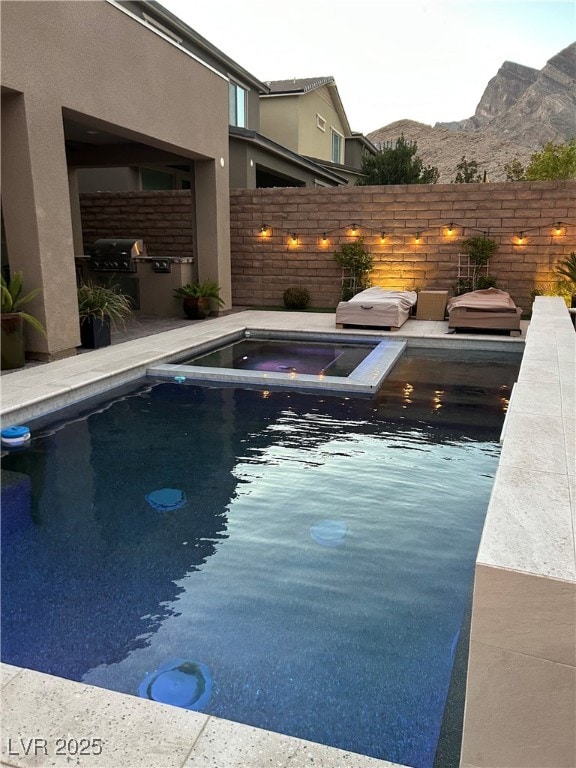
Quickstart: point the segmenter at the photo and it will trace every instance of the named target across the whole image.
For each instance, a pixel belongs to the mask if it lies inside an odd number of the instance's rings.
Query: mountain
[[[406,139],[417,141],[419,155],[426,165],[437,166],[440,172],[440,182],[451,182],[456,174],[456,166],[463,156],[468,160],[476,160],[480,171],[486,170],[490,181],[505,181],[504,164],[516,158],[526,167],[533,153],[540,150],[547,142],[563,143],[576,136],[576,43],[573,43],[549,60],[541,71],[506,60],[487,85],[473,116],[456,122],[437,123],[434,127],[410,120],[400,120],[371,132],[366,136],[374,143],[394,141],[403,133]]]

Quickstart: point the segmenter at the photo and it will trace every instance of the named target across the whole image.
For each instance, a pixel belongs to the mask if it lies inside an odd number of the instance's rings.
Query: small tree
[[[456,167],[457,173],[454,179],[453,183],[478,183],[483,181],[483,176],[478,171],[478,164],[476,160],[472,160],[468,161],[464,155]]]
[[[524,168],[516,156],[512,161],[504,165],[504,169],[506,176],[506,181],[523,181],[526,179],[525,172]]]
[[[364,178],[357,181],[355,185],[377,185],[438,183],[439,172],[436,167],[428,166],[424,168],[423,160],[417,156],[417,143],[405,140],[403,133],[393,145],[384,146],[376,155],[368,155],[364,157],[362,167]]]
[[[490,287],[495,285],[495,280],[487,275],[483,275],[482,271],[488,264],[491,257],[498,250],[498,244],[492,239],[484,235],[469,237],[462,242],[462,249],[464,253],[468,255],[470,264],[472,268],[469,280],[461,281],[458,287],[458,292],[471,291]]]
[[[527,181],[542,180],[559,180],[576,178],[576,139],[571,139],[567,144],[555,144],[550,142],[545,145],[542,151],[532,154],[530,163],[526,169],[525,177]]]
[[[359,292],[370,286],[369,275],[373,267],[373,256],[368,252],[364,246],[362,237],[353,242],[342,245],[341,248],[334,253],[334,258],[341,266],[345,270],[349,273],[343,280],[342,285],[342,300],[347,301],[354,295]],[[347,278],[348,284],[344,282]]]

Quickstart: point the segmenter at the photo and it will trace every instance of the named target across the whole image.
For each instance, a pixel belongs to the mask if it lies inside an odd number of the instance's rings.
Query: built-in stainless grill
[[[146,249],[142,240],[130,238],[122,238],[116,239],[106,238],[95,240],[90,252],[90,266],[92,270],[99,272],[107,271],[116,272],[136,272],[135,258],[147,258]]]

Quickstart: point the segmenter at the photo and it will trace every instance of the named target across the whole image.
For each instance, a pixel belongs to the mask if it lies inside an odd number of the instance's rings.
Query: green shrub
[[[283,301],[286,308],[294,310],[303,310],[307,308],[310,302],[310,295],[306,288],[300,287],[288,287],[283,294]]]

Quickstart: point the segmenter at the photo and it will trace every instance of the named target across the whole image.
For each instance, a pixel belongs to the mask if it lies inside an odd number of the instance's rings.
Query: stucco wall
[[[298,152],[304,155],[332,162],[332,129],[336,130],[342,137],[342,151],[341,162],[344,162],[344,150],[346,130],[334,106],[328,87],[324,86],[300,97],[298,104],[299,122],[299,139]],[[317,127],[317,115],[323,117],[326,122],[324,132]]]
[[[2,203],[11,268],[25,270],[27,289],[42,288],[31,309],[47,324],[47,338],[35,335],[28,348],[53,357],[70,350],[79,342],[73,246],[63,115],[126,138],[194,160],[196,169],[199,268],[204,276],[220,280],[226,301],[230,296],[228,208],[228,81],[201,64],[105,0],[42,2],[2,2],[2,85],[11,91],[3,93],[2,126]]]
[[[344,187],[321,190],[291,189],[233,190],[231,194],[231,231],[233,303],[237,305],[281,305],[284,288],[294,285],[307,286],[314,306],[335,306],[339,298],[341,272],[332,255],[341,244],[353,241],[349,226],[354,222],[375,260],[373,284],[395,289],[454,288],[458,273],[458,256],[462,239],[487,231],[500,245],[490,264],[490,274],[496,278],[499,287],[510,292],[516,303],[528,310],[532,303],[530,295],[535,286],[551,281],[555,262],[576,249],[576,181],[553,182],[365,187]],[[264,223],[271,227],[271,235],[262,238],[259,227]],[[553,224],[562,221],[561,234],[556,236]],[[289,233],[298,234],[298,244],[292,246]],[[524,230],[525,241],[519,245],[517,236]],[[448,235],[447,226],[453,222],[454,234]],[[326,245],[320,239],[325,231],[328,237]],[[384,242],[379,238],[383,231],[386,235]]]
[[[270,96],[261,98],[260,109],[260,133],[294,152],[298,152],[298,107],[297,96],[291,97],[280,97]]]

